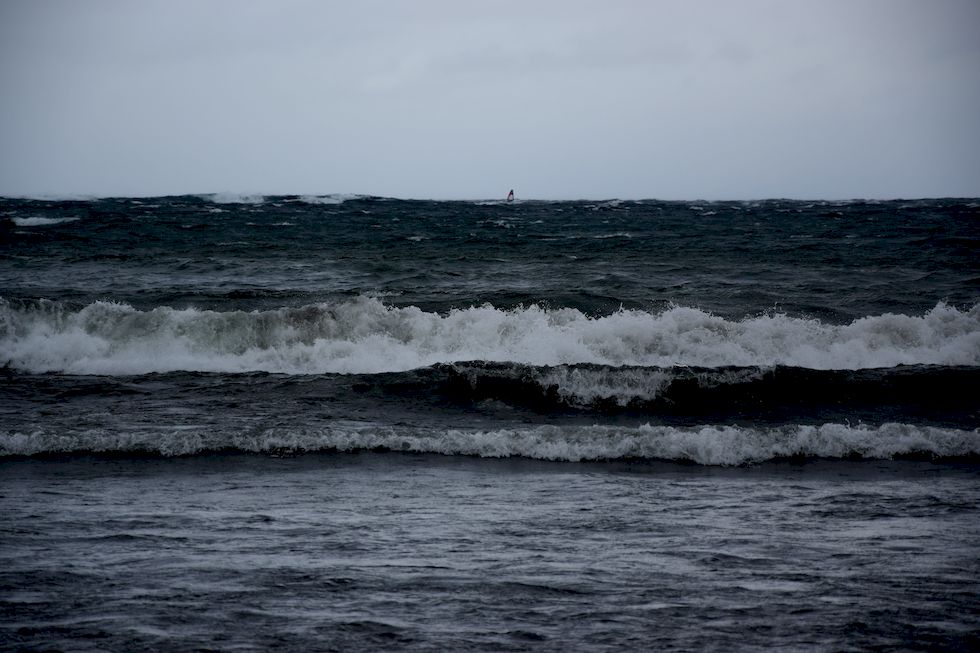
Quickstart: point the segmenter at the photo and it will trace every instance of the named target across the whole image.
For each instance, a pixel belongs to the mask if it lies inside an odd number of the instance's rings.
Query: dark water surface
[[[977,607],[980,487],[976,466],[905,462],[772,464],[746,469],[686,467],[668,463],[569,464],[392,454],[351,454],[276,458],[214,455],[175,459],[86,459],[0,462],[0,489],[9,508],[3,526],[3,638],[7,645],[89,650],[743,650],[974,650],[980,642]]]
[[[354,196],[210,196],[53,200],[0,199],[0,644],[12,650],[766,650],[973,650],[978,645],[980,400],[980,202],[971,198],[872,202],[430,202]]]
[[[961,308],[976,305],[980,280],[977,268],[978,202],[969,199],[874,202],[800,202],[776,200],[753,202],[431,202],[362,197],[186,197],[43,202],[0,198],[0,214],[7,219],[4,274],[5,295],[91,302],[108,299],[141,308],[194,306],[218,310],[278,308],[380,293],[388,304],[441,312],[490,303],[500,310],[534,304],[574,308],[591,315],[625,309],[660,310],[673,305],[697,307],[728,319],[774,311],[841,322],[884,313],[923,314],[942,301]]]

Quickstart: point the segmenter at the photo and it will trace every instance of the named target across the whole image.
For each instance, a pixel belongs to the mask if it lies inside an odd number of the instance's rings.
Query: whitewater
[[[285,374],[364,373],[398,372],[444,363],[476,360],[521,363],[541,366],[586,363],[613,366],[797,366],[815,369],[857,369],[912,365],[980,365],[980,307],[962,311],[941,303],[922,316],[888,314],[861,318],[845,325],[824,324],[818,320],[776,314],[731,321],[694,308],[675,307],[656,314],[626,309],[607,316],[590,317],[575,309],[546,309],[535,305],[504,311],[489,305],[451,310],[444,315],[409,307],[392,307],[371,296],[355,300],[265,311],[216,311],[162,307],[143,312],[125,304],[101,301],[79,308],[46,300],[15,304],[0,298],[0,358],[7,366],[33,372],[117,375],[184,371],[232,373],[260,371]]]

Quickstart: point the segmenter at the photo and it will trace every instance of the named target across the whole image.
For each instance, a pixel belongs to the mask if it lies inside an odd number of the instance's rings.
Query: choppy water
[[[5,510],[0,640],[10,647],[109,650],[263,650],[276,645],[314,650],[543,649],[969,649],[977,645],[978,456],[980,452],[980,203],[972,199],[871,202],[426,202],[352,196],[217,196],[52,200],[0,199],[0,499]]]
[[[0,463],[4,496],[3,635],[8,646],[73,650],[692,650],[976,650],[980,620],[977,615],[978,479],[976,467],[907,462],[773,464],[746,469],[696,468],[665,464],[551,464],[523,459],[501,461],[392,454],[317,455],[283,459],[238,456]]]

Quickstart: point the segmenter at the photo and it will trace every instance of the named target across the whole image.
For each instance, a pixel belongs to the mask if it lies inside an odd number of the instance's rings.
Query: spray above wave
[[[258,371],[293,374],[396,372],[460,361],[512,362],[540,366],[587,364],[622,366],[770,367],[779,365],[819,369],[859,369],[911,365],[980,366],[980,305],[965,311],[940,303],[923,316],[889,314],[862,318],[844,326],[777,314],[732,321],[692,308],[675,307],[658,313],[631,310],[594,318],[574,309],[547,309],[535,306],[503,311],[488,305],[437,314],[410,307],[391,307],[374,298],[363,297],[350,301],[253,312],[162,308],[142,311],[121,303],[97,302],[82,307],[45,300],[0,300],[0,363],[29,372],[63,372],[71,374],[137,374],[174,371],[233,372]]]
[[[907,456],[922,456],[935,459],[974,458],[980,455],[980,431],[936,428],[892,423],[874,427],[827,424],[819,426],[794,425],[762,429],[728,426],[678,427],[642,425],[637,427],[591,426],[539,426],[485,431],[456,429],[434,431],[353,422],[315,428],[220,429],[213,426],[197,429],[190,427],[125,430],[83,430],[68,434],[40,429],[29,432],[0,432],[0,456],[31,456],[47,454],[144,453],[167,456],[183,456],[215,451],[236,451],[252,453],[290,453],[381,450],[473,456],[492,458],[517,457],[566,462],[636,459],[690,462],[705,465],[741,465],[791,457],[885,459]]]

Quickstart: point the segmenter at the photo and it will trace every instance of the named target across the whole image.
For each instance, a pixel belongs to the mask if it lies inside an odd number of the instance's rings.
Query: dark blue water
[[[659,311],[674,305],[694,307],[735,320],[769,311],[841,322],[884,313],[923,314],[941,301],[965,309],[975,305],[980,284],[976,261],[977,202],[953,200],[836,203],[775,201],[751,202],[429,202],[366,198],[242,198],[254,203],[225,203],[236,198],[179,197],[58,202],[2,200],[0,211],[5,218],[4,295],[84,302],[107,298],[143,309],[159,306],[252,310],[296,306],[360,296],[383,296],[386,304],[439,312],[489,303],[502,310],[534,304],[578,309],[591,316],[625,309]]]
[[[186,196],[79,200],[0,199],[0,499],[3,509],[0,640],[7,648],[81,650],[264,650],[276,646],[314,650],[575,649],[970,649],[977,644],[980,417],[980,201],[955,199],[875,202],[432,202],[349,196]]]

